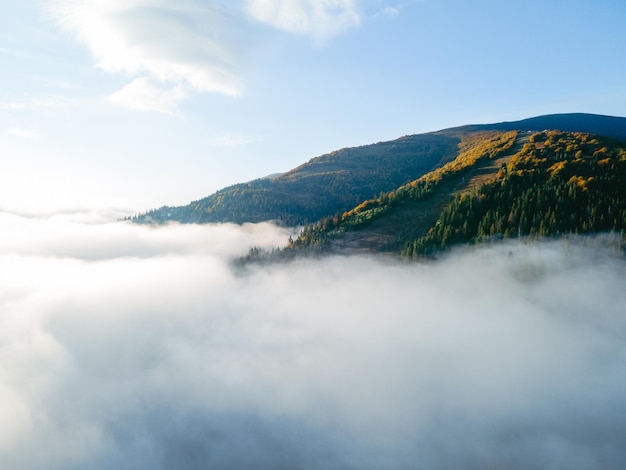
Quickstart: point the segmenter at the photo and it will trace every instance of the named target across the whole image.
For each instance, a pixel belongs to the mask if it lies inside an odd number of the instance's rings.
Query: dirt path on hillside
[[[482,163],[465,175],[467,182],[460,190],[463,194],[469,192],[478,186],[486,182],[495,177],[495,176],[502,166],[508,164],[514,155],[520,151],[524,144],[529,141],[528,135],[522,135],[517,138],[511,153],[492,160],[488,160]]]
[[[508,164],[512,158],[528,140],[528,134],[521,134],[517,139],[511,153],[479,164],[463,175],[450,178],[439,186],[433,197],[426,201],[410,201],[396,208],[390,213],[374,221],[362,229],[347,232],[330,242],[332,251],[344,254],[354,254],[375,253],[397,254],[404,249],[404,240],[412,240],[421,236],[434,224],[442,210],[450,201],[456,193],[468,193],[478,186],[494,178],[503,164]]]

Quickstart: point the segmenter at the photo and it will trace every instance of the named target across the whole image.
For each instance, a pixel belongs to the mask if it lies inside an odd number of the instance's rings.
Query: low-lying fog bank
[[[453,252],[436,263],[414,264],[356,257],[307,260],[250,269],[245,276],[234,275],[228,261],[245,253],[250,245],[271,248],[284,244],[292,231],[268,225],[171,226],[155,228],[124,224],[80,225],[57,220],[24,219],[0,213],[0,469],[319,469],[458,468],[557,469],[620,468],[626,460],[626,261],[601,239],[575,238],[566,242],[514,243]]]

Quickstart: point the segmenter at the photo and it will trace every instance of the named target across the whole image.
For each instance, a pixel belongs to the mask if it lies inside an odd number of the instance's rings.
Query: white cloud
[[[254,38],[248,24],[250,19],[292,33],[310,36],[317,41],[322,41],[360,24],[361,18],[358,0],[235,0],[231,2],[214,0],[47,0],[48,9],[52,17],[90,51],[99,67],[107,72],[126,75],[140,81],[131,83],[114,95],[116,102],[138,109],[172,112],[170,105],[175,105],[179,98],[172,100],[172,90],[183,88],[200,92],[215,92],[231,95],[240,95],[243,88],[242,74],[247,56],[255,48],[258,38]],[[151,101],[168,105],[149,106],[144,98],[136,99],[138,94],[145,95],[147,86],[142,80],[149,80]]]
[[[60,257],[83,260],[96,259],[108,260],[126,257],[152,257],[167,254],[185,255],[209,253],[222,259],[246,254],[249,247],[255,245],[269,249],[284,245],[290,235],[294,235],[293,229],[279,228],[269,223],[237,225],[228,224],[210,225],[182,225],[174,224],[161,227],[139,226],[128,223],[92,223],[88,215],[77,211],[48,214],[41,219],[34,215],[21,216],[14,213],[0,212],[0,226],[4,232],[0,239],[0,255],[7,254],[30,256]]]
[[[399,14],[399,10],[397,8],[391,7],[386,7],[380,11],[377,15],[378,16],[395,16]]]
[[[236,9],[226,7],[221,2],[193,0],[49,0],[51,14],[68,31],[89,48],[100,68],[109,72],[124,74],[133,77],[148,77],[173,86],[185,86],[203,92],[216,92],[235,95],[241,92],[240,73],[242,58],[245,52],[240,44],[245,43],[240,15]],[[170,89],[165,90],[165,100],[169,99]]]
[[[42,95],[40,96],[34,97],[21,101],[13,101],[7,102],[1,105],[1,108],[6,110],[13,111],[28,109],[38,109],[59,108],[68,106],[74,103],[73,99],[64,96],[56,95]]]
[[[9,216],[15,216],[22,219],[54,220],[56,222],[62,222],[68,224],[102,224],[120,221],[135,214],[137,212],[126,208],[114,207],[109,207],[96,209],[90,208],[56,208],[47,210],[41,206],[35,209],[13,209],[0,207],[0,217]]]
[[[269,468],[330,468],[363,469],[396,468],[540,468],[618,468],[626,457],[626,420],[621,412],[626,388],[623,373],[626,344],[625,294],[622,286],[626,270],[624,258],[587,239],[565,243],[513,244],[454,254],[434,264],[400,264],[368,258],[336,258],[298,261],[234,274],[227,261],[253,243],[270,247],[285,241],[289,230],[263,225],[137,227],[128,224],[84,225],[0,216],[0,444],[1,468],[28,470],[36,469]]]
[[[308,35],[316,39],[322,40],[335,35],[349,28],[359,25],[361,19],[357,0],[247,0],[247,11],[257,21],[268,24],[276,28],[293,33]]]
[[[112,102],[125,107],[142,111],[154,111],[169,114],[176,114],[178,102],[185,97],[185,94],[179,85],[172,88],[167,88],[153,82],[147,78],[137,78],[120,90],[109,97]]]

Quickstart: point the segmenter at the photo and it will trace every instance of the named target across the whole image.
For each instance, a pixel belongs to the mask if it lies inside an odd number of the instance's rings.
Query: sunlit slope
[[[491,132],[470,133],[459,145],[459,154],[456,159],[417,179],[392,191],[366,201],[339,216],[323,218],[319,223],[307,226],[291,247],[318,250],[328,250],[344,252],[400,252],[407,242],[423,235],[434,222],[456,192],[465,190],[473,183],[477,175],[485,176],[484,169],[493,174],[498,170],[492,168],[494,163],[510,159],[518,143],[518,132]]]
[[[589,134],[548,131],[533,134],[526,132],[489,133],[479,134],[465,141],[466,147],[454,161],[394,191],[363,203],[339,217],[325,219],[315,225],[308,226],[291,246],[296,249],[342,252],[376,252],[403,253],[412,257],[427,255],[458,243],[474,243],[493,238],[557,236],[570,233],[623,232],[626,227],[626,143]]]
[[[532,118],[521,121],[492,124],[464,126],[425,134],[406,136],[396,140],[358,147],[347,148],[314,158],[299,167],[273,178],[263,178],[229,187],[184,206],[174,207],[164,206],[133,218],[137,223],[162,223],[173,221],[188,223],[233,222],[238,223],[274,220],[290,225],[313,223],[325,217],[343,214],[364,201],[393,190],[443,165],[457,157],[467,139],[486,131],[541,131],[545,129],[586,132],[626,140],[626,118],[622,118],[585,114],[560,114]]]
[[[457,193],[451,203],[446,206],[433,226],[421,237],[407,243],[405,253],[412,257],[431,253],[457,243],[474,243],[494,237],[503,238],[528,236],[533,237],[557,236],[574,233],[620,232],[623,237],[626,226],[626,144],[586,134],[551,131],[531,135],[530,139],[508,164],[502,166],[494,179],[465,194]]]

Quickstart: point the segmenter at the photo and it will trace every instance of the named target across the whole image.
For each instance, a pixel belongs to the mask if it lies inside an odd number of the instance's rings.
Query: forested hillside
[[[180,207],[164,207],[137,216],[133,220],[140,223],[161,223],[169,221],[188,223],[231,222],[238,223],[274,220],[293,226],[314,222],[327,215],[348,210],[362,201],[393,189],[422,175],[456,157],[463,132],[442,132],[403,137],[396,140],[359,147],[342,149],[316,158],[288,172],[272,178],[259,179],[225,188],[210,196]]]
[[[555,236],[572,233],[623,232],[626,228],[626,146],[622,143],[585,134],[552,131],[532,135],[521,151],[514,156],[508,165],[503,166],[493,181],[484,184],[470,193],[456,195],[425,235],[407,244],[405,253],[410,256],[424,255],[457,243],[474,243],[490,237],[532,237]]]
[[[348,252],[352,249],[404,254],[411,257],[429,255],[455,244],[479,242],[491,238],[559,236],[572,233],[623,232],[626,228],[626,143],[587,134],[546,131],[529,135],[515,132],[477,135],[466,142],[467,148],[452,162],[396,190],[363,203],[339,217],[325,219],[304,229],[299,237],[289,245],[291,250]],[[489,162],[500,163],[498,168]]]
[[[319,223],[305,227],[299,237],[291,244],[292,248],[329,249],[331,241],[334,249],[345,249],[344,240],[354,233],[368,233],[368,239],[359,245],[369,251],[373,244],[377,245],[378,251],[394,251],[404,246],[405,241],[422,235],[429,226],[438,216],[442,204],[448,203],[451,192],[455,191],[459,185],[464,184],[465,177],[470,170],[483,162],[492,160],[512,152],[517,138],[517,132],[478,132],[467,137],[460,145],[460,153],[456,159],[433,171],[395,190],[366,201],[338,216],[323,218]],[[376,222],[381,227],[376,236],[371,237],[369,227]],[[374,244],[373,237],[378,239]]]
[[[425,134],[406,136],[396,140],[358,147],[342,149],[316,158],[292,170],[277,176],[234,185],[184,206],[174,207],[166,206],[132,217],[133,221],[139,223],[164,223],[172,221],[186,223],[233,222],[240,223],[272,220],[291,226],[313,223],[325,217],[335,218],[365,201],[387,193],[447,163],[462,153],[472,138],[485,132],[522,131],[541,131],[545,129],[586,132],[626,140],[626,118],[582,114],[560,114],[537,117],[515,122],[464,126]]]

